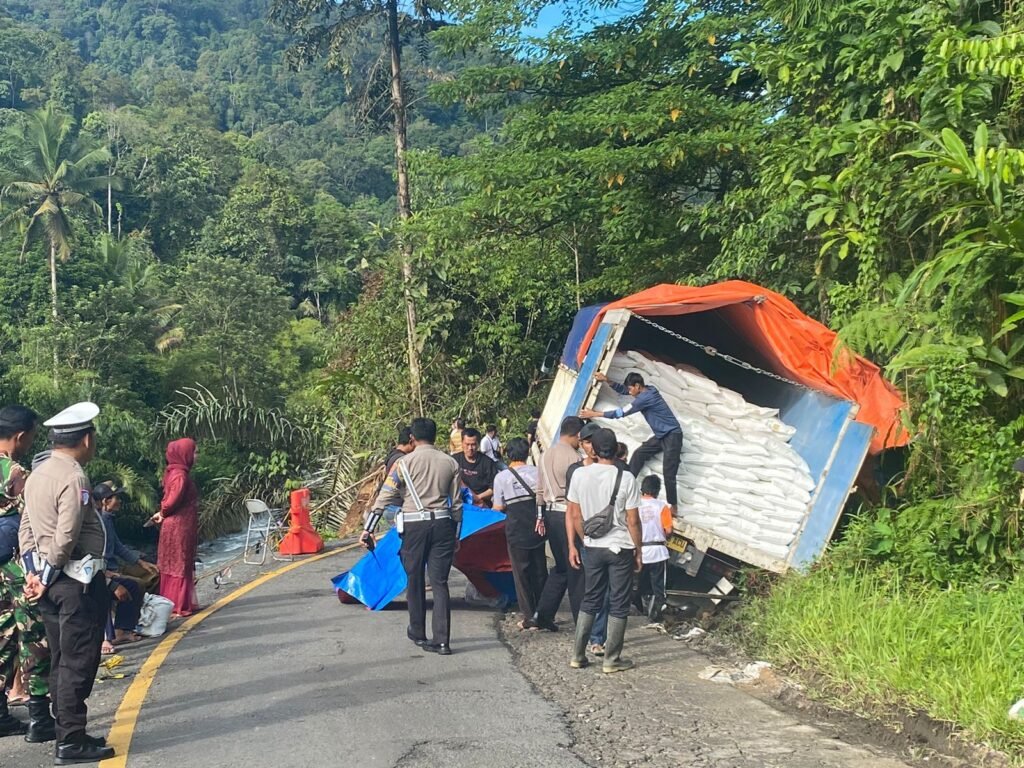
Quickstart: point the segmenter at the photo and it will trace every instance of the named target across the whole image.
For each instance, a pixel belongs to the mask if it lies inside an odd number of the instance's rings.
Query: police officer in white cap
[[[38,601],[52,657],[50,688],[56,722],[56,765],[95,762],[114,755],[102,737],[91,737],[86,733],[87,709],[85,702],[91,692],[100,659],[104,628],[110,605],[103,560],[105,537],[103,523],[92,501],[89,481],[82,468],[96,455],[96,435],[93,420],[99,413],[97,405],[87,402],[71,406],[44,423],[49,428],[53,454],[30,475],[25,488],[26,513],[22,516],[19,540],[27,575],[26,595]]]

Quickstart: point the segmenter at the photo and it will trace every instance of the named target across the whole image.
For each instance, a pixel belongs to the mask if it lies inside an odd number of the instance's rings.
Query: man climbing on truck
[[[677,511],[677,477],[682,447],[682,431],[679,422],[656,387],[647,385],[641,374],[634,371],[628,374],[623,384],[610,381],[604,373],[595,374],[595,381],[609,384],[617,393],[631,396],[634,400],[624,407],[602,412],[584,408],[579,414],[581,418],[601,418],[616,419],[638,413],[643,415],[655,435],[634,451],[629,463],[630,472],[636,477],[647,461],[663,451],[663,463],[666,499],[674,515]]]

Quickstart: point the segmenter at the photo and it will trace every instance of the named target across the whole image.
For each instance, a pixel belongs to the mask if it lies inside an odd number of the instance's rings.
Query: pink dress
[[[191,615],[197,608],[194,573],[198,534],[198,491],[189,474],[195,459],[196,445],[191,438],[183,438],[170,443],[166,449],[167,467],[164,477],[164,493],[159,512],[164,516],[159,537],[157,562],[160,573],[159,594],[174,602],[174,612],[183,616]]]

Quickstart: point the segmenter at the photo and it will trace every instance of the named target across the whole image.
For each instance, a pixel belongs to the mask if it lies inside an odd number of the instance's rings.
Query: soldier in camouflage
[[[38,743],[55,740],[55,724],[50,712],[48,677],[50,672],[50,654],[47,646],[45,629],[37,608],[25,595],[25,576],[17,557],[17,537],[23,500],[22,494],[28,473],[16,462],[32,447],[37,427],[37,416],[31,409],[16,405],[0,408],[0,737],[24,733],[27,741]],[[27,726],[9,713],[4,689],[13,679],[16,660],[28,678],[30,721]]]

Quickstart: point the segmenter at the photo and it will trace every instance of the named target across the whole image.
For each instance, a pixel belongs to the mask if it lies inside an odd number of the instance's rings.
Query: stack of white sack
[[[678,419],[684,435],[678,479],[678,515],[685,522],[774,557],[784,558],[805,516],[815,484],[806,463],[788,443],[795,430],[778,419],[778,410],[748,404],[738,393],[723,388],[691,368],[675,368],[633,352],[617,353],[607,376],[620,384],[629,372],[640,372],[647,384],[656,386]],[[598,423],[614,430],[620,441],[627,445],[631,454],[653,435],[644,418],[638,414],[615,420],[597,419]],[[601,388],[595,410],[608,411],[624,406],[629,400],[606,385]],[[653,473],[664,479],[661,453],[643,467],[640,478]]]

